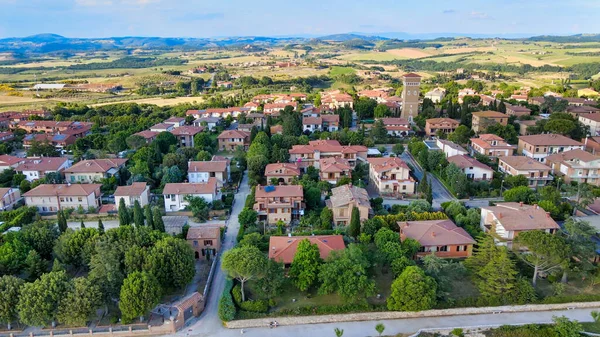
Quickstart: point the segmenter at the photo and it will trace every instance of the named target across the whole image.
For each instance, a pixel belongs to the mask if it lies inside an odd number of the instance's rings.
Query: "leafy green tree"
[[[47,326],[51,323],[55,322],[60,301],[68,289],[69,285],[68,277],[64,271],[53,272],[55,271],[43,275],[33,283],[25,283],[21,289],[20,298],[17,307],[19,314],[19,318],[22,323],[32,326]]]
[[[90,281],[88,278],[79,277],[72,280],[66,294],[61,299],[57,314],[57,317],[60,322],[71,326],[85,326],[89,320],[95,317],[96,309],[102,304],[102,294],[99,286]]]
[[[238,218],[238,220],[241,226],[247,227],[256,224],[257,219],[258,217],[257,212],[250,208],[246,207],[239,213]]]
[[[360,223],[360,212],[358,208],[357,207],[353,207],[349,226],[348,231],[348,235],[356,239],[360,233],[361,224]]]
[[[391,116],[391,111],[388,106],[387,106],[384,104],[379,104],[375,107],[374,112],[374,117],[377,118],[382,118]]]
[[[52,223],[44,221],[37,221],[30,225],[23,226],[21,231],[23,239],[28,245],[38,252],[41,257],[47,259],[51,259],[54,244],[60,233],[56,225]]]
[[[149,256],[147,257],[151,272],[158,280],[164,289],[175,288],[173,289],[181,288],[188,284],[193,279],[195,272],[195,263],[194,254],[192,248],[183,240],[172,237],[165,237],[155,243],[154,247],[151,248]]]
[[[504,201],[509,202],[522,202],[527,203],[535,201],[536,196],[534,191],[528,187],[524,186],[518,186],[520,187],[515,187],[508,190],[503,193]]]
[[[532,285],[536,287],[537,278],[540,273],[549,273],[560,268],[570,256],[570,250],[563,238],[557,235],[552,234],[537,230],[521,232],[514,242],[520,246],[527,247],[528,251],[519,253],[519,256],[523,261],[534,269],[532,280]]]
[[[455,131],[448,135],[448,140],[458,144],[465,144],[469,143],[470,138],[474,135],[474,133],[471,129],[464,125],[460,125],[459,127],[455,129]]]
[[[400,156],[404,151],[404,144],[400,143],[396,143],[398,144],[394,144],[394,146],[392,148],[392,152],[398,156]]]
[[[332,228],[333,218],[333,212],[330,208],[324,207],[320,214],[320,228],[323,229],[330,229]]]
[[[432,309],[436,302],[436,296],[437,286],[436,281],[432,277],[425,275],[423,270],[416,266],[408,266],[399,277],[394,280],[391,287],[391,293],[387,300],[387,306],[389,310],[402,311],[419,311]]]
[[[379,335],[380,336],[381,336],[385,329],[385,325],[382,323],[378,323],[375,327],[375,329]]]
[[[265,270],[267,266],[267,258],[263,255],[258,248],[251,246],[246,246],[244,247],[234,248],[224,253],[222,257],[222,269],[226,272],[229,277],[237,279],[240,282],[242,295],[242,301],[245,301],[245,297],[244,286],[247,281],[257,279],[262,279],[265,275]]]
[[[143,322],[143,316],[156,305],[160,302],[161,290],[159,282],[152,274],[145,272],[134,272],[127,277],[123,282],[120,292],[119,308],[125,320],[130,321],[136,317],[140,317],[140,322]]]
[[[315,284],[318,278],[319,269],[322,262],[318,245],[314,244],[311,244],[310,240],[304,238],[298,245],[297,250],[292,263],[289,274],[293,281],[293,282],[300,291],[305,291]]]
[[[465,260],[465,266],[469,269],[475,273],[477,273],[487,265],[497,255],[498,255],[501,248],[496,245],[493,236],[486,234],[479,237],[477,245],[475,246],[473,254]]]
[[[523,186],[528,187],[529,183],[528,179],[523,175],[517,175],[513,176],[506,176],[504,179],[506,186],[511,187],[511,188],[516,187]]]
[[[131,221],[129,211],[127,207],[123,198],[121,198],[119,202],[118,211],[119,226],[123,226],[130,225]]]
[[[125,270],[126,274],[130,274],[136,271],[144,271],[144,267],[146,266],[148,254],[148,249],[137,245],[130,246],[125,252],[124,258],[124,262]]]
[[[375,282],[369,278],[368,271],[370,265],[369,261],[359,246],[355,244],[350,244],[345,250],[332,252],[320,269],[319,276],[321,283],[319,290],[319,294],[329,294],[334,292],[341,296],[344,300],[350,302],[355,301],[359,301],[375,293]]]
[[[135,200],[134,204],[133,213],[133,219],[135,226],[140,227],[140,226],[144,226],[144,216],[142,208],[138,200]]]
[[[335,327],[334,332],[336,336],[337,337],[342,337],[344,333],[344,330],[342,329],[336,328]]]
[[[392,261],[391,266],[392,271],[395,276],[399,276],[408,266],[412,266],[415,265],[415,261],[406,256],[402,256],[398,258],[397,258]]]
[[[27,257],[30,248],[24,241],[20,232],[14,233],[15,232],[2,235],[3,242],[0,246],[0,274],[11,274],[20,272]]]
[[[112,242],[106,234],[97,244],[96,248],[96,252],[92,257],[90,263],[90,270],[89,277],[92,282],[100,286],[103,297],[103,302],[106,304],[114,302],[118,299],[121,286],[125,277],[121,268],[122,258],[120,250],[121,245],[117,242]],[[114,229],[106,232],[110,234]]]
[[[260,249],[261,244],[263,240],[263,236],[261,234],[257,233],[249,233],[251,234],[246,234],[239,243],[240,246],[254,246]]]
[[[158,207],[154,207],[153,212],[153,216],[152,216],[154,228],[153,226],[153,230],[154,229],[164,233],[165,232],[165,228],[160,209]]]
[[[388,135],[382,120],[377,120],[373,125],[372,130],[371,128],[370,136],[374,139],[376,143],[384,143],[387,139]]]
[[[60,261],[67,264],[75,266],[87,266],[94,252],[96,242],[100,236],[96,228],[84,228],[76,231],[70,229],[61,235],[57,241],[54,250],[55,254]]]
[[[27,270],[30,280],[34,280],[38,278],[44,273],[46,272],[46,263],[35,250],[31,250],[26,258],[25,263],[27,266]]]
[[[0,276],[0,323],[6,324],[10,331],[12,323],[18,319],[18,311],[17,306],[19,302],[21,289],[24,283],[23,279],[9,275]]]
[[[267,265],[266,272],[266,276],[260,279],[256,280],[256,291],[265,298],[272,298],[280,295],[282,287],[286,281],[286,277],[284,271],[285,270],[283,264],[270,259],[269,258]]]
[[[203,221],[208,220],[210,208],[210,204],[203,198],[189,195],[184,198],[189,204],[189,208],[192,212],[195,217]]]
[[[146,226],[152,229],[154,229],[153,216],[151,206],[148,204],[144,206],[144,217],[146,222]]]

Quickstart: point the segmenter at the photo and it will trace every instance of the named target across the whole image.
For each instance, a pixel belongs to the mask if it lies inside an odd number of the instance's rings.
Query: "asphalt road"
[[[430,183],[432,187],[433,203],[432,207],[437,208],[441,207],[441,203],[449,201],[456,200],[453,196],[435,176],[431,173],[427,173],[427,177],[428,183]],[[424,173],[423,170],[413,157],[406,151],[400,156],[400,157],[414,168],[413,172],[419,181],[422,181]]]

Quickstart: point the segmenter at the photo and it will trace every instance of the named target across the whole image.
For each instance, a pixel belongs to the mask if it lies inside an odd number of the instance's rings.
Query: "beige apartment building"
[[[254,210],[258,212],[259,221],[264,221],[269,225],[276,225],[278,221],[282,221],[286,224],[299,220],[304,213],[305,203],[304,205],[303,187],[300,185],[281,185],[277,186],[269,185],[265,186],[257,185],[255,191],[255,199]]]
[[[360,145],[353,145],[343,146],[336,140],[316,140],[314,141],[310,141],[308,145],[294,145],[290,151],[289,149],[290,158],[290,162],[295,163],[303,170],[310,166],[312,166],[318,169],[320,166],[320,160],[326,158],[334,157],[338,158],[342,158],[348,161],[349,164],[352,168],[356,166],[357,161],[365,162],[367,158],[367,147]]]
[[[537,134],[539,135],[520,136],[518,144],[518,153],[544,163],[546,158],[550,155],[576,149],[580,149],[584,150],[584,144],[570,138],[557,134]]]
[[[265,171],[265,176],[270,183],[273,179],[277,180],[277,184],[281,183],[290,184],[293,178],[300,178],[301,172],[296,163],[271,163],[266,166]]]
[[[72,183],[83,183],[85,184],[101,182],[102,179],[109,178],[117,174],[121,168],[125,166],[127,159],[95,159],[91,160],[83,160],[64,170],[66,181]]]
[[[403,194],[414,194],[415,190],[415,181],[410,176],[410,170],[407,164],[401,159],[397,157],[384,158],[369,158],[369,178],[371,183],[372,183],[381,195],[388,195],[399,196]]]
[[[341,178],[346,177],[351,178],[351,173],[352,169],[347,159],[331,157],[330,158],[320,159],[320,180],[329,182],[334,185],[338,183]]]
[[[350,223],[352,211],[354,207],[358,207],[361,222],[368,219],[370,214],[372,211],[367,191],[365,189],[350,185],[345,185],[331,189],[332,196],[326,200],[326,207],[332,209],[334,224],[340,226],[345,226]]]
[[[580,149],[573,150],[551,155],[546,158],[546,164],[551,167],[554,174],[563,178],[565,183],[569,183],[573,181],[580,183],[586,183],[597,186],[600,186],[600,156],[595,155]]]
[[[472,130],[476,133],[484,132],[488,126],[496,124],[500,124],[504,126],[508,125],[508,120],[509,116],[497,111],[480,111],[472,113]]]
[[[121,199],[124,199],[124,202],[127,207],[133,207],[136,201],[138,201],[142,207],[149,204],[150,197],[149,186],[144,182],[135,182],[128,186],[118,186],[114,194],[115,200],[115,204],[118,208]]]
[[[507,156],[499,158],[499,163],[498,170],[512,176],[522,175],[528,179],[528,185],[530,188],[543,187],[553,180],[553,176],[549,173],[552,171],[550,167],[535,160],[524,156]]]
[[[435,136],[438,131],[448,134],[453,132],[460,126],[460,122],[453,119],[447,118],[433,118],[426,120],[425,130],[427,137]]]
[[[16,188],[12,188],[0,188],[0,211],[12,210],[21,199],[21,194],[20,189]]]
[[[234,151],[238,146],[242,146],[246,151],[250,144],[250,132],[235,130],[224,130],[218,137],[218,146],[221,151]]]
[[[100,192],[101,184],[42,184],[23,194],[25,200],[25,204],[30,207],[36,207],[40,213],[53,213],[65,209],[79,209],[80,207],[86,210],[97,210],[101,205],[101,190]]]
[[[517,148],[517,146],[508,144],[504,139],[496,135],[492,134],[482,134],[477,138],[471,138],[470,140],[471,154],[473,155],[477,153],[494,159],[500,157],[513,155],[514,152]]]

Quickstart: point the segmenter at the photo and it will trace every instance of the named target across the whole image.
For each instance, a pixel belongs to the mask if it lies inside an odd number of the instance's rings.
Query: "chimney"
[[[551,212],[546,212],[546,216],[547,218],[551,218],[550,213]]]

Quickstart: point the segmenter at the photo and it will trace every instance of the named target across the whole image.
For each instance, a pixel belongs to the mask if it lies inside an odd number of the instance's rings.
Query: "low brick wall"
[[[263,327],[268,326],[270,322],[276,320],[279,325],[290,325],[313,324],[360,321],[385,320],[431,317],[468,315],[502,313],[549,311],[571,309],[600,308],[600,302],[579,302],[578,303],[546,304],[511,306],[488,307],[474,308],[460,308],[422,311],[416,312],[401,312],[395,311],[383,312],[361,313],[309,316],[293,316],[270,318],[266,318],[243,320],[238,320],[224,323],[226,327],[232,329]]]

